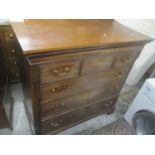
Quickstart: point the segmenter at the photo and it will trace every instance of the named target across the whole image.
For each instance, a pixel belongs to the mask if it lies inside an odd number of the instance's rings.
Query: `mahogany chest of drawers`
[[[9,82],[11,83],[20,81],[21,79],[20,74],[20,70],[18,66],[19,66],[18,59],[18,54],[17,54],[20,48],[18,47],[18,43],[16,39],[10,24],[8,23],[10,22],[6,22],[2,24],[0,24],[0,40],[1,52],[3,52],[4,56],[4,61],[6,68],[7,73]]]
[[[113,112],[120,90],[133,63],[142,50],[143,46],[151,40],[151,38],[127,28],[112,20],[32,20],[21,23],[12,23],[13,28],[22,50],[21,56],[22,72],[22,78],[25,97],[25,105],[32,127],[36,134],[54,134],[81,122],[89,119],[102,113],[109,113]]]

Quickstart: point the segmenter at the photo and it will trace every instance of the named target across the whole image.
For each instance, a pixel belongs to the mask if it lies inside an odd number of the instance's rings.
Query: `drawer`
[[[89,89],[95,86],[96,85],[102,85],[108,82],[108,81],[117,80],[121,79],[125,77],[128,71],[128,68],[121,68],[121,67],[118,69],[113,70],[115,71],[107,72],[101,72],[94,74],[91,76],[82,76],[77,78],[73,78],[68,80],[68,79],[63,81],[57,82],[53,84],[46,86],[41,87],[40,94],[41,92],[41,102],[47,102],[55,99],[59,99],[63,97],[77,93],[84,90]]]
[[[101,100],[106,97],[112,96],[118,94],[122,86],[123,82],[123,81],[121,78],[120,80],[114,81],[109,82],[104,85],[99,87],[95,87],[90,90],[84,91],[72,96],[71,96],[57,100],[51,101],[52,102],[42,103],[41,106],[41,111],[42,117],[48,116],[49,115],[51,116],[63,113],[64,112],[72,110],[81,106],[87,105],[95,102],[99,100]]]
[[[8,43],[6,48],[5,46],[5,51],[7,51],[7,56],[10,57],[16,57],[18,54],[19,48],[17,47],[17,43]]]
[[[114,67],[125,66],[123,65],[128,65],[132,64],[137,57],[138,53],[136,52],[128,52],[126,53],[122,53],[117,55],[115,59]]]
[[[10,57],[8,60],[8,66],[10,69],[13,68],[18,68],[18,66],[17,57]]]
[[[116,96],[109,98],[99,102],[100,103],[97,103],[82,107],[71,112],[60,115],[60,116],[45,120],[42,120],[41,123],[42,134],[47,134],[51,132],[57,132],[61,130],[69,127],[81,122],[104,112],[107,112],[109,108],[110,109],[114,108],[114,106],[117,100],[117,96]]]
[[[83,75],[85,75],[98,72],[100,71],[104,71],[116,68],[119,66],[123,66],[131,64],[135,59],[137,55],[138,50],[137,52],[118,52],[117,55],[113,54],[115,55],[105,56],[95,57],[84,61],[81,73]]]
[[[42,65],[40,68],[40,80],[42,84],[45,83],[54,82],[66,79],[71,78],[78,76],[79,71],[79,67],[80,63],[78,62],[71,62],[67,61],[67,62],[49,63],[45,65]]]
[[[18,69],[19,68],[14,68],[16,69],[10,69],[8,75],[9,81],[12,82],[20,81],[21,80],[20,73]]]

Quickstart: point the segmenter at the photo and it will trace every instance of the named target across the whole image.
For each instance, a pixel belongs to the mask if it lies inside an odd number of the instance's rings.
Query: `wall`
[[[140,32],[145,34],[155,39],[155,19],[128,19],[122,20],[124,19],[118,19],[117,21],[124,25],[129,27]]]

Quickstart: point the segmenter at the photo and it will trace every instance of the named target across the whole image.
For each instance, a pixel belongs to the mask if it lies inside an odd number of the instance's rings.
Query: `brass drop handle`
[[[116,88],[120,87],[116,84],[113,86]]]
[[[51,92],[54,92],[52,93],[56,92],[56,88],[51,88],[51,90],[50,88]]]
[[[15,52],[15,49],[13,49],[11,50],[12,54],[15,54],[16,50]]]
[[[124,64],[127,60],[128,61],[132,58],[129,56],[125,56],[121,58],[121,60]]]
[[[16,60],[14,63],[15,67],[17,64]]]
[[[69,66],[64,66],[66,67],[62,67],[53,69],[53,73],[57,76],[63,76],[67,74],[67,73],[71,71],[71,67]]]
[[[61,124],[58,123],[51,123],[52,126],[57,127]]]
[[[66,89],[67,87],[67,85],[61,85],[63,86],[55,87],[51,88],[50,91],[52,93],[57,93],[62,91]]]
[[[122,71],[120,72],[116,72],[115,75],[116,77],[120,77],[125,74],[124,73],[123,71]]]
[[[64,102],[60,102],[60,105],[63,106],[65,105]]]
[[[50,123],[51,126],[58,127],[60,124],[61,122],[62,124],[62,120],[58,120],[58,122],[54,122]]]
[[[14,36],[12,33],[9,33],[9,37],[11,40]]]

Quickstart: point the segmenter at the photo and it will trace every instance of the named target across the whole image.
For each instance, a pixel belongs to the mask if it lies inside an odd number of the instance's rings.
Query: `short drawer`
[[[122,86],[123,82],[123,81],[121,78],[120,80],[114,81],[109,82],[104,85],[99,87],[95,87],[90,90],[84,91],[76,94],[72,96],[63,98],[58,100],[50,101],[52,102],[42,103],[41,106],[41,111],[42,117],[48,116],[48,115],[52,116],[60,114],[64,112],[72,110],[81,106],[87,105],[95,102],[99,100],[101,100],[106,97],[113,96],[117,94],[119,94],[119,92]]]
[[[42,134],[48,134],[52,132],[58,132],[64,129],[69,127],[86,120],[88,119],[104,112],[108,112],[108,110],[114,108],[114,106],[117,100],[117,96],[115,96],[104,100],[97,103],[82,107],[81,108],[71,112],[60,115],[60,116],[45,120],[42,120],[41,123]]]
[[[83,62],[83,65],[81,73],[83,75],[85,75],[98,72],[100,71],[104,71],[116,68],[119,66],[126,66],[132,63],[135,59],[139,51],[138,49],[137,51],[132,52],[134,51],[128,52],[130,51],[126,52],[117,52],[117,55],[113,54],[114,55],[104,56],[96,57],[88,59]]]
[[[7,52],[7,56],[10,57],[14,57],[18,56],[18,51],[20,50],[18,46],[17,47],[17,43],[13,42],[9,43],[7,43],[7,45],[4,50]]]
[[[46,83],[54,82],[62,80],[69,78],[72,78],[78,76],[79,71],[79,67],[80,63],[78,62],[71,62],[67,61],[67,62],[49,63],[45,65],[42,65],[40,68],[40,78],[41,84]]]
[[[122,53],[117,55],[115,59],[114,66],[114,67],[125,66],[123,65],[128,65],[132,64],[137,57],[138,53],[136,52],[128,52],[126,53]]]
[[[121,68],[121,67],[118,69],[116,69],[110,72],[101,72],[94,74],[91,76],[82,76],[77,78],[73,78],[71,79],[58,82],[57,82],[53,84],[49,84],[51,85],[41,87],[40,94],[41,92],[41,102],[47,102],[55,99],[59,99],[63,97],[78,93],[78,92],[83,91],[89,88],[90,89],[94,87],[96,85],[101,85],[105,84],[109,81],[121,79],[125,77],[128,71],[128,68]]]
[[[17,57],[12,57],[8,58],[8,66],[10,69],[13,68],[18,68],[18,64]]]
[[[19,68],[14,68],[13,70],[12,67],[9,71],[8,76],[10,82],[14,82],[19,81],[21,80],[20,73],[18,69]]]

